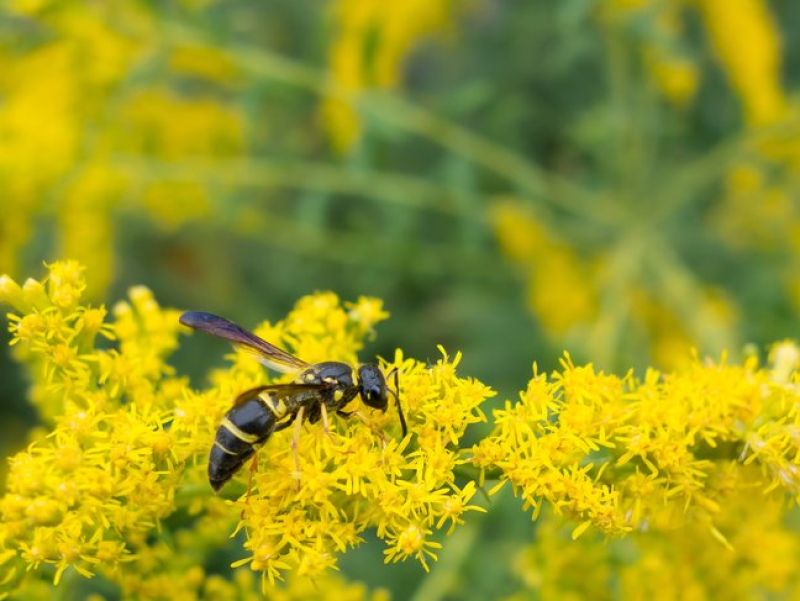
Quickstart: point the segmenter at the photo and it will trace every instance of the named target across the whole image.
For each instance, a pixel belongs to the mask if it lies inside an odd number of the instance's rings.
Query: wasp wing
[[[264,392],[273,393],[281,397],[287,396],[301,392],[306,392],[319,391],[331,388],[333,384],[325,383],[315,383],[311,384],[301,383],[289,383],[285,384],[280,384],[262,385],[246,390],[238,395],[235,399],[233,404],[235,406],[257,397]]]
[[[207,312],[184,312],[179,319],[181,324],[231,342],[234,346],[254,355],[259,362],[270,368],[284,373],[297,371],[309,367],[308,363],[273,345],[238,325],[222,317]]]

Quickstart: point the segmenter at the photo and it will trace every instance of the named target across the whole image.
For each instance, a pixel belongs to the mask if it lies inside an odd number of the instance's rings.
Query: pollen
[[[420,550],[423,546],[425,539],[422,532],[418,526],[411,524],[398,536],[397,546],[403,553],[410,555]]]
[[[66,344],[59,344],[52,348],[53,363],[58,366],[63,368],[67,367],[72,363],[76,356],[76,351]]]

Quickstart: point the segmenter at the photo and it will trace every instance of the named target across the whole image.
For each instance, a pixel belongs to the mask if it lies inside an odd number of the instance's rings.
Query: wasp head
[[[386,383],[383,374],[376,364],[364,364],[359,367],[358,372],[358,384],[360,396],[365,404],[371,407],[385,411],[388,404]]]

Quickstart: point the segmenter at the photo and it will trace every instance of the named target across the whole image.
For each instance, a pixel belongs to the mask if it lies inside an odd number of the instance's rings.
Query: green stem
[[[686,324],[691,338],[699,343],[701,351],[719,352],[723,350],[734,350],[739,347],[730,328],[726,327],[723,321],[710,314],[708,309],[698,309],[707,305],[701,284],[668,245],[654,236],[648,248],[648,258],[657,277],[662,297],[670,307],[674,307],[682,323]]]
[[[484,514],[473,515],[467,524],[461,526],[449,537],[445,549],[441,552],[439,560],[434,566],[429,574],[422,582],[411,598],[412,601],[436,601],[446,598],[457,582],[460,569],[469,557],[476,542],[480,531],[478,524]]]
[[[721,142],[715,147],[705,152],[699,157],[671,173],[669,186],[654,190],[654,196],[652,221],[654,225],[679,211],[686,205],[695,200],[698,193],[708,186],[718,181],[736,161],[755,156],[765,160],[770,158],[759,155],[758,148],[764,144],[784,145],[797,139],[800,118],[794,118],[776,124],[738,134]]]
[[[330,193],[353,194],[384,201],[412,209],[434,211],[467,220],[485,222],[484,215],[463,211],[457,199],[458,191],[416,177],[395,173],[349,170],[334,164],[299,160],[273,160],[262,158],[217,159],[211,158],[169,163],[145,160],[135,157],[120,157],[115,160],[115,164],[136,179],[146,182],[159,179],[204,180],[214,183],[268,187],[283,187]]]
[[[416,244],[412,249],[406,244],[379,239],[365,239],[363,232],[351,230],[335,229],[304,223],[262,210],[256,215],[248,215],[246,222],[231,224],[231,229],[237,233],[297,254],[349,264],[364,264],[393,270],[401,262],[417,273],[436,275],[459,273],[462,277],[477,278],[484,282],[507,282],[512,276],[511,272],[499,268],[493,257],[480,249],[471,250],[445,243]]]
[[[474,481],[479,482],[481,478],[481,469],[471,464],[460,464],[454,468],[454,474],[459,477]],[[486,481],[493,481],[500,480],[503,476],[502,469],[495,467],[483,469],[483,479]]]
[[[629,315],[629,307],[628,290],[633,282],[638,281],[641,268],[642,257],[647,243],[647,235],[645,231],[637,228],[627,234],[609,254],[607,264],[603,272],[603,281],[599,287],[600,293],[598,317],[592,325],[588,335],[587,346],[593,361],[603,367],[611,367],[620,345],[620,339]]]
[[[522,155],[395,96],[389,92],[375,91],[356,93],[341,86],[323,71],[284,57],[263,48],[227,43],[226,50],[239,66],[251,74],[279,81],[311,91],[321,96],[338,100],[362,112],[392,124],[399,129],[416,134],[499,175],[527,194],[583,217],[590,215],[602,223],[613,223],[616,219],[612,212],[598,202],[595,194],[576,185],[566,178],[551,174]],[[165,37],[170,44],[211,43],[203,33],[173,22],[163,24]]]
[[[386,92],[372,91],[361,95],[357,106],[365,112],[429,140],[456,154],[464,157],[504,178],[525,193],[582,217],[588,215],[602,223],[615,223],[613,211],[609,211],[607,206],[601,206],[594,194],[575,185],[568,179],[553,174],[533,163],[526,157],[434,114]]]
[[[78,573],[73,567],[69,567],[64,572],[61,577],[59,584],[55,589],[53,593],[53,597],[55,601],[67,601],[75,598],[75,587],[78,577]]]

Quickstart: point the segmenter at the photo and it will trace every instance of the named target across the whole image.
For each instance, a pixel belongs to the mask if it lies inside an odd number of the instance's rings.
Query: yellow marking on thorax
[[[276,418],[279,419],[285,415],[287,411],[287,408],[282,398],[278,397],[277,399],[268,393],[262,393],[259,397]]]
[[[234,456],[237,454],[228,449],[223,445],[217,441],[215,441],[214,444],[216,446],[220,449],[226,454]]]
[[[247,443],[252,444],[256,442],[259,438],[257,435],[249,434],[241,430],[226,417],[224,417],[221,422],[221,426],[227,429],[237,438]]]
[[[338,389],[334,391],[333,396],[334,400],[336,401],[340,401],[344,396],[344,392],[341,390],[339,390]]]
[[[303,378],[304,378],[305,382],[312,382],[316,377],[315,373],[310,372],[305,374]]]

